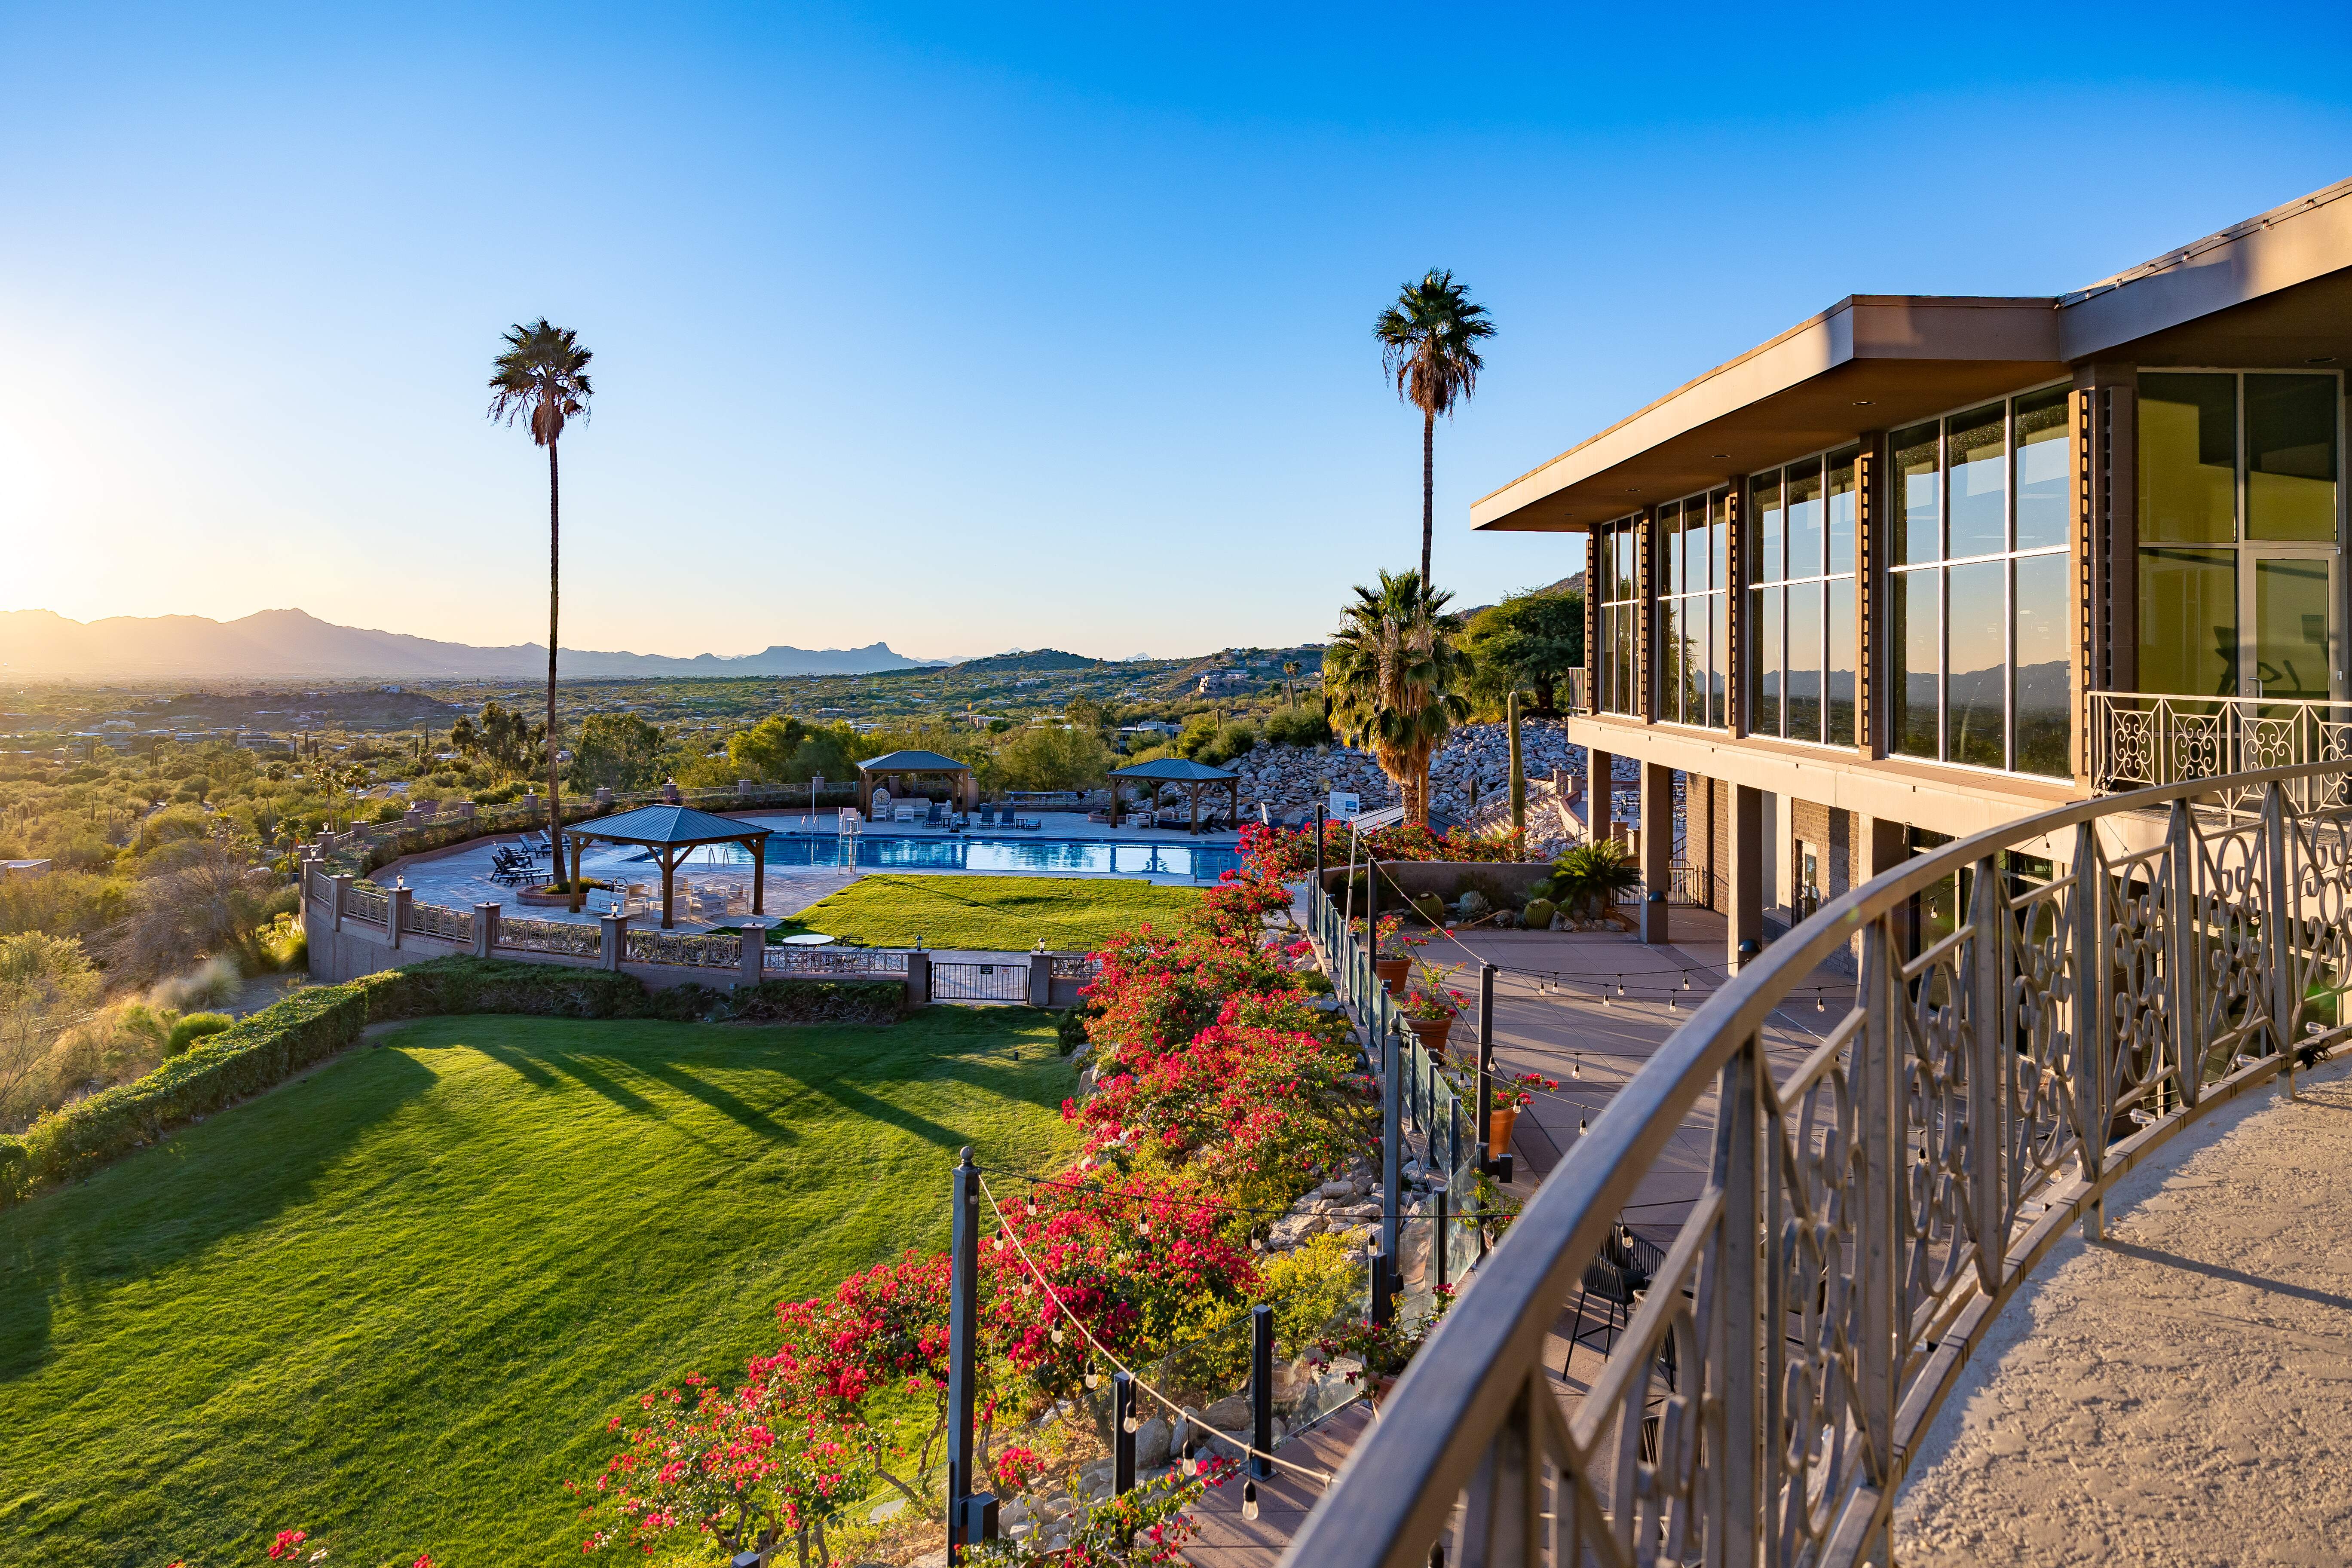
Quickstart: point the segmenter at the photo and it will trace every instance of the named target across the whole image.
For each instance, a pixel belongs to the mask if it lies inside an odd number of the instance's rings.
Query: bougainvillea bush
[[[1351,857],[1389,861],[1522,862],[1528,859],[1523,835],[1508,831],[1479,836],[1461,829],[1443,833],[1407,825],[1355,833],[1345,820],[1330,820],[1324,826],[1323,862],[1327,869],[1349,866]],[[1315,829],[1310,826],[1291,829],[1250,823],[1242,829],[1242,855],[1258,873],[1278,880],[1296,880],[1311,873],[1315,863]]]
[[[1291,903],[1272,858],[1255,855],[1169,926],[1144,925],[1105,947],[1081,1016],[1098,1089],[1064,1110],[1086,1133],[1078,1161],[1061,1173],[989,1172],[982,1215],[976,1444],[982,1473],[1006,1497],[1108,1445],[1111,1361],[1146,1369],[1171,1398],[1230,1391],[1248,1304],[1280,1298],[1286,1342],[1307,1340],[1355,1296],[1355,1265],[1333,1246],[1264,1265],[1249,1243],[1298,1193],[1368,1152],[1377,1135],[1377,1107],[1344,1019],[1317,1005],[1295,935],[1275,918]],[[917,1521],[943,1516],[950,1266],[946,1255],[911,1253],[844,1281],[831,1295],[780,1306],[778,1349],[751,1362],[732,1390],[696,1379],[646,1398],[642,1419],[613,1424],[616,1449],[600,1474],[573,1487],[583,1501],[584,1549],[675,1554],[706,1542],[712,1557],[792,1542],[812,1561],[827,1563],[846,1509],[880,1485],[898,1494]],[[1071,1539],[1065,1562],[1160,1561],[1182,1546],[1181,1509],[1198,1480],[1096,1508]]]

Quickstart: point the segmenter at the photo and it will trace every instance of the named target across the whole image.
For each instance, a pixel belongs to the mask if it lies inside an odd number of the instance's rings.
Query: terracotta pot
[[[1433,1021],[1412,1019],[1406,1020],[1416,1035],[1423,1049],[1433,1058],[1442,1059],[1444,1056],[1453,1019],[1449,1017]]]
[[[1408,979],[1412,961],[1408,958],[1376,958],[1373,966],[1377,980],[1391,993],[1401,993]]]
[[[1376,1376],[1370,1380],[1370,1401],[1376,1410],[1384,1405],[1398,1379],[1396,1374]]]
[[[1488,1153],[1490,1158],[1499,1159],[1510,1152],[1512,1133],[1522,1109],[1512,1105],[1495,1108],[1490,1114]]]

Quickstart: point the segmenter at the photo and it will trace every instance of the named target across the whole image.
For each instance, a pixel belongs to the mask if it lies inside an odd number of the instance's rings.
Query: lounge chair
[[[980,826],[988,827],[995,826],[997,814],[993,805],[983,805],[978,813]]]

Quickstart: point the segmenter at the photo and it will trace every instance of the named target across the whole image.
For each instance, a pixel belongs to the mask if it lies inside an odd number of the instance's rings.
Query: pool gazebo
[[[677,863],[695,847],[717,843],[740,843],[750,851],[752,864],[752,910],[755,914],[764,913],[764,843],[772,830],[683,805],[654,805],[563,827],[559,838],[569,840],[570,910],[576,914],[584,908],[584,892],[581,880],[581,858],[584,842],[593,841],[638,846],[649,849],[662,870],[662,929],[674,927],[674,875]]]
[[[858,763],[859,780],[857,804],[860,816],[871,816],[873,790],[878,781],[888,779],[895,784],[908,775],[945,774],[951,778],[950,809],[969,811],[978,804],[971,764],[928,750],[900,750]],[[901,792],[893,787],[894,796]]]
[[[1155,804],[1162,788],[1172,784],[1186,790],[1191,803],[1191,832],[1200,832],[1200,803],[1202,790],[1223,784],[1230,791],[1233,822],[1239,825],[1238,773],[1203,764],[1185,758],[1163,758],[1113,772],[1109,819],[1115,828],[1119,821],[1118,781],[1130,781],[1151,785],[1150,798]]]

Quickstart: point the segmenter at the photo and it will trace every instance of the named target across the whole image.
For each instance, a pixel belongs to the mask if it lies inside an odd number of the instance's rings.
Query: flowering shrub
[[[1495,1109],[1516,1108],[1523,1109],[1531,1103],[1537,1092],[1558,1092],[1560,1088],[1559,1081],[1534,1072],[1517,1074],[1498,1073],[1494,1078],[1491,1103]]]
[[[1352,848],[1356,858],[1394,861],[1514,862],[1527,859],[1523,837],[1507,831],[1495,836],[1479,836],[1459,829],[1443,835],[1423,827],[1402,826],[1353,834]],[[1295,880],[1312,872],[1315,861],[1315,835],[1312,826],[1288,829],[1251,823],[1242,829],[1241,849],[1245,860],[1276,881]],[[1326,868],[1347,867],[1351,854],[1350,827],[1344,820],[1326,823],[1323,858]]]
[[[1340,1358],[1352,1358],[1360,1363],[1360,1371],[1350,1371],[1344,1375],[1351,1384],[1363,1376],[1384,1378],[1401,1373],[1452,1306],[1454,1291],[1451,1286],[1433,1290],[1431,1310],[1408,1326],[1399,1316],[1383,1324],[1362,1319],[1349,1323],[1318,1342],[1318,1358],[1327,1364]]]
[[[1444,987],[1424,975],[1416,978],[1398,1002],[1399,1008],[1408,1019],[1423,1023],[1448,1023],[1462,1011],[1468,999],[1465,994]]]

